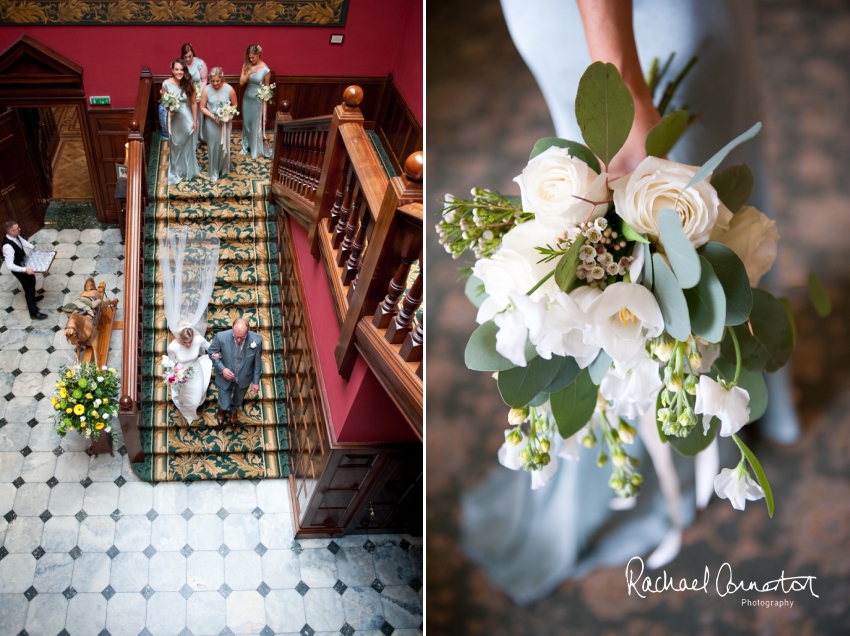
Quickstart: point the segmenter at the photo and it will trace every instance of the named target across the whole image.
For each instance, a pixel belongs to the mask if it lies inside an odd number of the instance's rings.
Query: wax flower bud
[[[527,420],[528,416],[528,412],[527,408],[511,408],[508,415],[508,420],[510,424],[516,426],[521,424]]]

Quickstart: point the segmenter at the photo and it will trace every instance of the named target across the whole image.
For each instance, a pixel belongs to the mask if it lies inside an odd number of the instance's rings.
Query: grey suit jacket
[[[242,368],[236,369],[236,345],[231,328],[216,334],[207,352],[211,354],[221,352],[221,358],[212,361],[216,370],[215,381],[217,386],[225,390],[229,389],[233,382],[226,380],[222,373],[225,368],[229,369],[236,374],[235,382],[240,389],[245,388],[250,384],[259,384],[262,368],[261,354],[262,350],[262,338],[259,334],[249,331],[244,345]]]

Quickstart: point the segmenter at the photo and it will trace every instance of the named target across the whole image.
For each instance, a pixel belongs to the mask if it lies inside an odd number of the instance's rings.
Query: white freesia
[[[657,238],[659,234],[657,216],[661,209],[668,208],[676,210],[681,218],[684,232],[696,248],[709,240],[716,226],[718,232],[728,229],[732,214],[720,201],[714,188],[707,179],[683,191],[681,191],[700,168],[653,157],[647,157],[638,166],[632,174],[621,178],[611,183],[617,214],[637,231]]]
[[[508,437],[512,430],[505,430],[505,441],[498,451],[498,461],[504,466],[512,470],[518,470],[522,467],[519,457],[521,452],[528,443],[528,437],[523,432],[521,441],[517,445],[513,445],[508,441]]]
[[[596,336],[596,331],[590,317],[588,316],[582,335],[582,345],[578,344],[575,333],[570,333],[569,337],[574,350],[572,354],[581,369],[586,368],[597,358],[601,347]],[[586,315],[590,307],[602,292],[598,287],[582,286],[573,290],[569,295]]]
[[[587,315],[573,298],[560,291],[549,304],[544,298],[541,303],[548,306],[545,310],[528,316],[529,336],[539,355],[545,359],[551,359],[551,355],[568,356],[575,358],[580,368],[584,368],[590,364],[599,352],[599,346],[592,341],[588,342],[585,337],[589,321]]]
[[[603,397],[612,404],[607,409],[612,415],[632,419],[643,415],[649,408],[654,406],[658,392],[664,386],[659,374],[659,363],[647,357],[641,360],[635,367],[623,374],[619,373],[616,368],[611,368],[606,374],[600,384],[600,391]]]
[[[714,479],[715,493],[722,499],[729,499],[736,510],[745,510],[746,500],[754,501],[763,498],[765,495],[763,490],[757,482],[751,478],[742,459],[736,470],[725,468]]]
[[[717,416],[721,421],[720,436],[730,436],[738,431],[748,422],[750,413],[748,392],[744,389],[736,386],[728,389],[718,383],[707,375],[701,375],[697,387],[697,392],[694,413],[706,415],[703,419],[704,432],[708,431],[712,417]]]
[[[754,207],[746,205],[734,214],[728,231],[713,240],[717,240],[733,250],[742,261],[746,269],[751,287],[756,287],[762,276],[770,270],[777,256],[777,243],[780,237],[775,221],[771,219]]]
[[[542,304],[546,303],[545,298],[537,302],[522,293],[513,291],[508,295],[514,306],[501,313],[496,314],[493,319],[499,330],[496,335],[496,351],[517,366],[526,367],[525,346],[529,333],[529,324],[536,325],[541,323],[541,315],[544,311]]]
[[[583,161],[571,156],[566,149],[553,146],[529,161],[522,173],[513,180],[520,185],[523,211],[535,214],[535,219],[543,225],[556,228],[565,222],[574,225],[586,221],[593,211],[593,218],[603,216],[608,208],[608,204],[595,206],[576,197],[591,201],[600,202],[608,199],[605,173],[598,174]]]
[[[657,303],[651,292],[640,284],[619,282],[608,286],[588,308],[587,313],[595,325],[595,336],[598,343],[612,359],[619,373],[623,373],[635,367],[640,361],[648,356],[646,349],[646,340],[660,335],[664,327],[662,315]]]

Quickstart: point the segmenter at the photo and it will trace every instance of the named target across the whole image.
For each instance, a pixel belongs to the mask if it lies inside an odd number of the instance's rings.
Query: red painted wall
[[[135,26],[42,26],[0,27],[0,51],[4,50],[26,33],[82,66],[87,95],[109,95],[115,108],[133,108],[135,101],[139,74],[145,65],[155,74],[167,74],[172,60],[179,56],[181,44],[191,42],[198,56],[210,66],[222,66],[226,74],[239,74],[247,45],[258,42],[263,48],[263,59],[278,75],[385,76],[392,71],[406,100],[408,93],[417,101],[409,105],[421,118],[422,50],[421,32],[422,5],[414,0],[354,0],[349,8],[346,27],[293,27],[189,26],[157,27]],[[419,19],[418,67],[405,46],[397,71],[396,57],[400,52],[399,45],[409,24]],[[329,45],[331,33],[341,33],[345,36],[343,45]],[[407,87],[419,85],[418,94]],[[405,76],[418,72],[418,78]]]
[[[421,6],[412,0],[409,7],[392,70],[394,81],[402,96],[421,125],[423,120],[423,14]]]
[[[332,298],[323,264],[314,260],[310,253],[307,231],[290,219],[290,224],[298,258],[319,359],[318,364],[324,381],[335,432],[338,442],[413,442],[418,441],[399,411],[362,358],[358,357],[348,382],[338,375],[334,354],[334,349],[340,333]]]

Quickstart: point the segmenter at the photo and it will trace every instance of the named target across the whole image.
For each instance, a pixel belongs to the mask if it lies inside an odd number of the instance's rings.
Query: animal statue
[[[80,295],[74,302],[65,305],[62,310],[70,314],[64,332],[65,337],[70,344],[76,346],[77,356],[79,361],[86,347],[93,346],[98,332],[101,311],[106,307],[117,305],[118,299],[102,301],[93,278],[88,278]]]

